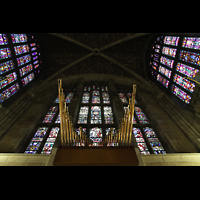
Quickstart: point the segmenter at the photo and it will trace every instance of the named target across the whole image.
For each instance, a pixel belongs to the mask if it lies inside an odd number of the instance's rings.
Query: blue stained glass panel
[[[22,43],[27,42],[28,39],[26,34],[11,34],[12,43]]]
[[[101,106],[92,106],[91,109],[91,124],[101,124],[102,123],[101,116]]]
[[[14,73],[9,73],[11,74],[6,75],[6,79],[1,80],[0,78],[0,89],[4,88],[5,87],[16,80],[17,80],[17,76],[16,72],[12,72]]]
[[[172,60],[168,58],[161,56],[160,60],[160,64],[161,63],[171,68],[173,68],[174,60]]]
[[[65,101],[66,103],[70,103],[73,97],[74,93],[73,92],[69,92],[66,97]]]
[[[138,118],[141,124],[145,124],[149,123],[148,119],[147,118],[143,112],[140,107],[136,107],[135,105],[135,111]]]
[[[185,51],[181,50],[180,53],[180,60],[182,60],[186,62],[194,64],[200,66],[200,54],[193,52]]]
[[[0,64],[0,74],[3,74],[13,69],[14,69],[14,65],[13,60],[9,60],[9,61],[1,63]]]
[[[15,55],[18,55],[29,52],[29,46],[27,45],[21,45],[19,46],[14,46]]]
[[[192,82],[181,76],[177,74],[175,74],[174,77],[173,81],[177,84],[181,86],[185,89],[191,92],[192,93],[193,92],[195,87],[195,83]]]
[[[172,36],[165,36],[164,40],[164,44],[176,46],[178,46],[179,38],[180,37]]]
[[[0,51],[0,60],[4,59],[9,58],[11,57],[11,53],[10,48],[1,48]]]
[[[124,93],[118,93],[119,99],[120,97],[121,102],[127,104],[128,102]]]
[[[98,90],[94,90],[93,92],[92,90],[92,103],[96,103],[99,104],[100,102],[100,94]],[[92,87],[95,88],[95,86]]]
[[[200,38],[194,37],[184,37],[182,44],[182,47],[186,48],[195,49],[199,50],[200,48]]]
[[[0,34],[0,45],[4,45],[8,44],[8,40],[6,34]]]
[[[96,127],[92,128],[91,127],[89,134],[89,139],[92,140],[92,144],[89,144],[89,146],[103,146],[98,143],[102,142],[102,136],[103,136],[102,132],[102,128]]]
[[[181,63],[177,63],[176,70],[177,71],[187,76],[191,77],[195,77],[196,73],[200,72],[199,71],[199,70],[187,65]]]
[[[164,46],[162,49],[162,54],[163,54],[174,57],[176,56],[177,49],[166,47]]]
[[[32,73],[30,74],[24,78],[20,80],[22,81],[22,84],[24,87],[26,85],[34,79],[34,73]]]
[[[89,103],[90,95],[90,93],[88,92],[84,92],[82,98],[82,103]]]
[[[113,124],[114,122],[113,121],[113,117],[112,108],[109,106],[105,106],[104,109],[104,116],[105,124]]]
[[[7,89],[0,93],[0,101],[1,103],[9,98],[17,92],[20,88],[18,83],[17,83],[13,85]]]
[[[141,154],[150,154],[150,153],[144,139],[141,131],[140,128],[133,127],[133,134],[136,140],[138,148],[139,148]]]
[[[23,56],[18,58],[16,58],[18,65],[19,66],[23,65],[31,61],[31,57],[29,53],[28,55]]]
[[[167,69],[164,67],[160,65],[159,68],[159,72],[166,76],[166,77],[170,78],[172,73],[172,71]]]
[[[80,108],[79,115],[78,124],[87,124],[87,120],[88,116],[89,108],[88,106],[83,106]]]
[[[186,93],[178,87],[174,85],[172,85],[171,90],[173,94],[174,94],[180,99],[186,103],[189,104],[191,99],[191,96]]]
[[[102,92],[103,103],[106,104],[110,104],[110,101],[108,92]]]
[[[168,80],[159,74],[157,76],[157,81],[158,81],[167,88],[168,88],[169,82],[169,80]]]

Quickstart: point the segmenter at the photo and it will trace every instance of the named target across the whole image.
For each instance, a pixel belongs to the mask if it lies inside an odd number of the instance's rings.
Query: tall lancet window
[[[113,110],[108,87],[106,83],[97,83],[95,84],[86,84],[84,87],[80,106],[79,113],[76,126],[78,127],[81,126],[83,127],[85,132],[88,136],[91,141],[90,147],[91,146],[102,146],[101,142],[102,142],[103,137],[108,134],[110,128],[115,128],[114,117]],[[110,145],[117,145],[115,144],[107,144]]]

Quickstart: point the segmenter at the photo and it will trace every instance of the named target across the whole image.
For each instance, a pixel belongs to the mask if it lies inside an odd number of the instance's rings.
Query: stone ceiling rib
[[[151,33],[136,33],[136,34],[129,36],[120,40],[114,42],[103,47],[98,50],[101,51],[102,51],[117,45],[132,39],[140,37]]]
[[[86,49],[90,51],[94,51],[92,50],[94,49],[82,43],[67,36],[57,33],[47,33],[47,34],[55,36],[62,39],[66,40],[75,44]]]

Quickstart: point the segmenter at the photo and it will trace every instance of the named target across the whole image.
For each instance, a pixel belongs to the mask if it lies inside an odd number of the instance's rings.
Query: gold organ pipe
[[[61,144],[63,148],[63,130],[62,115],[62,103],[61,90],[61,86],[62,82],[61,79],[58,79],[59,88],[58,93],[59,91],[59,105],[60,119],[60,125],[61,139]]]
[[[135,103],[136,91],[136,87],[137,87],[134,83],[133,87],[132,100],[132,109],[131,107],[132,111],[132,119],[130,133],[130,145],[131,143],[132,131],[133,123],[134,111],[135,107]]]

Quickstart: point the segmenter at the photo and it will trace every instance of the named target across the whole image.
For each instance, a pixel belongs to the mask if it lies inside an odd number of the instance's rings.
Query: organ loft
[[[200,165],[200,86],[200,34],[195,33],[49,33],[0,33],[0,166],[7,166],[189,166]]]

